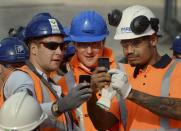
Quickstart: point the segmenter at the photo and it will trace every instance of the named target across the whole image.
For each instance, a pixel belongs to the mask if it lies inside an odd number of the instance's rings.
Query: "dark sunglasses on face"
[[[45,48],[46,46],[46,48],[51,50],[55,50],[59,47],[61,50],[65,50],[66,47],[64,42],[60,43],[56,42],[41,42],[39,43],[44,45]]]

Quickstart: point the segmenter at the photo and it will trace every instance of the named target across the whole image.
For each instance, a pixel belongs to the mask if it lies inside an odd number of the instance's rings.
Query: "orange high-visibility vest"
[[[35,73],[30,70],[28,66],[26,66],[26,65],[22,67],[15,70],[19,70],[22,71],[26,73],[30,76],[34,83],[34,88],[37,99],[37,100],[40,104],[43,103],[43,97],[41,84],[40,79],[36,74],[35,76]],[[57,131],[55,130],[59,131],[60,130],[55,127],[46,127],[40,130],[47,131]],[[57,118],[59,122],[64,123],[66,123],[66,119],[64,114],[63,114]],[[47,90],[49,94],[50,100],[53,102],[57,101],[56,100],[55,96],[50,92],[48,88],[47,89]],[[2,105],[4,103],[4,99],[5,98],[1,97],[0,101]],[[1,95],[2,97],[3,95],[3,90],[1,90]]]
[[[170,74],[169,78],[168,91],[168,97],[181,98],[180,90],[181,78],[181,64],[180,62],[175,65],[174,68],[172,67],[173,63],[173,61],[165,67],[163,68],[156,68],[150,65],[147,67],[146,71],[144,71],[140,70],[136,78],[133,77],[134,69],[136,69],[132,67],[128,64],[124,64],[124,69],[128,75],[128,79],[133,89],[155,96],[163,96],[162,93],[165,90],[166,86],[162,87],[163,81],[166,73],[168,73],[168,69],[169,71],[171,67],[173,70]],[[161,131],[165,129],[164,125],[165,127],[166,125],[168,129],[176,129],[173,131],[177,131],[181,130],[181,122],[180,120],[176,120],[163,118],[151,112],[145,108],[140,106],[129,100],[126,100],[126,107],[128,112],[127,131]]]
[[[90,75],[93,73],[87,70],[83,67],[81,65],[77,57],[77,55],[74,55],[70,63],[72,68],[73,74],[74,79],[76,84],[77,84],[79,80],[79,76],[82,75]],[[86,102],[82,104],[82,109],[84,125],[85,131],[98,131],[95,128],[88,115],[87,109]],[[110,62],[110,68],[117,68],[117,65],[115,60],[114,57],[112,50],[108,48],[105,48],[103,52],[103,56],[101,57],[108,57]],[[118,100],[115,98],[113,98],[113,102],[111,103],[111,107],[110,112],[114,114],[118,119],[120,119],[119,104]],[[62,88],[63,93],[66,94],[67,94],[69,89],[68,85],[71,81],[70,80],[68,84],[66,78],[65,76],[61,78],[58,83]],[[120,124],[116,125],[110,130],[114,131],[118,131],[119,129],[119,125]],[[97,95],[98,99],[99,98],[101,97]]]

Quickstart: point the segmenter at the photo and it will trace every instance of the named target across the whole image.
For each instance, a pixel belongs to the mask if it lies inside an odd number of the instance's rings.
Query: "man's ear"
[[[152,46],[156,46],[158,42],[158,36],[157,38],[156,34],[154,34],[150,36],[150,42]]]
[[[37,43],[33,42],[32,42],[29,47],[30,48],[30,52],[34,55],[36,55],[38,51],[38,47]]]

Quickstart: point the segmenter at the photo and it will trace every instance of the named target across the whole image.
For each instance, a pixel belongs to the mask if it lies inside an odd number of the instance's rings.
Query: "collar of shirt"
[[[40,70],[37,68],[36,67],[37,72],[42,76],[43,76],[43,78],[47,80],[49,82],[51,82],[49,83],[53,86],[52,87],[56,92],[58,96],[61,96],[62,92],[62,90],[59,85],[56,85],[48,80],[48,76]]]
[[[37,72],[42,76],[44,76],[42,77],[48,81],[48,76],[40,70],[37,68],[36,67]]]
[[[153,67],[158,68],[164,68],[168,65],[169,65],[172,60],[171,57],[166,54],[164,55],[163,55],[159,61],[153,65]]]
[[[148,72],[150,68],[150,66],[154,67],[155,68],[164,68],[168,65],[169,65],[172,60],[171,57],[166,54],[162,56],[161,55],[161,59],[153,65],[148,66],[146,70],[146,72]],[[134,70],[134,72],[133,77],[136,78],[138,74],[142,72],[142,67],[141,66],[137,66]]]

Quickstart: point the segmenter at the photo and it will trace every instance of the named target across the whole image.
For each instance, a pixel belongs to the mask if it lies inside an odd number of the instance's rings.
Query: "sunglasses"
[[[50,50],[56,50],[59,46],[60,50],[65,50],[66,48],[65,43],[64,42],[60,43],[56,42],[41,42],[39,43],[44,45],[43,46]]]

